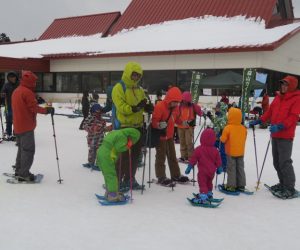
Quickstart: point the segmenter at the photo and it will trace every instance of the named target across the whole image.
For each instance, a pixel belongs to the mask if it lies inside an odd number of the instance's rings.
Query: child
[[[245,127],[241,124],[242,120],[242,113],[240,109],[235,108],[231,107],[228,113],[228,122],[224,129],[220,138],[220,142],[225,143],[225,150],[227,157],[227,175],[228,173],[227,181],[227,185],[224,187],[226,191],[230,192],[234,192],[239,191],[241,192],[245,190],[246,183],[246,179],[244,169],[244,156],[245,144],[247,135],[247,131]]]
[[[82,165],[85,167],[90,168],[93,170],[99,170],[99,169],[96,165],[95,167],[96,152],[103,139],[104,135],[104,133],[106,130],[106,124],[105,120],[102,119],[101,115],[102,111],[102,107],[98,104],[95,104],[91,107],[90,112],[90,116],[84,121],[83,126],[84,130],[88,132],[87,138],[88,148],[89,146],[88,159],[88,163]]]
[[[181,157],[179,158],[179,162],[188,163],[188,160],[191,156],[194,149],[194,128],[196,121],[196,115],[201,116],[202,114],[201,108],[199,105],[192,103],[192,97],[190,92],[186,91],[182,93],[182,101],[179,107],[180,120],[188,122],[185,124],[180,125],[180,124],[177,125],[180,144],[180,149]]]
[[[223,102],[219,102],[216,104],[215,111],[215,117],[211,118],[213,117],[209,116],[213,124],[213,128],[216,134],[216,141],[215,145],[219,150],[221,156],[223,171],[226,172],[227,161],[226,157],[225,148],[223,143],[220,143],[220,137],[224,128],[225,127],[227,122],[227,118],[226,115],[228,106]]]
[[[79,129],[82,130],[83,130],[83,124],[87,117],[88,117],[90,108],[89,98],[89,94],[87,90],[85,90],[84,92],[83,90],[82,101],[81,99],[82,109],[82,113],[84,118],[83,119],[80,125]]]
[[[97,166],[101,168],[104,178],[105,182],[106,190],[105,196],[107,200],[113,202],[124,201],[125,199],[123,193],[118,192],[119,190],[118,179],[115,165],[117,161],[119,153],[127,151],[130,147],[138,141],[140,137],[140,133],[137,129],[131,128],[123,128],[125,129],[115,130],[107,134],[97,152]]]
[[[196,198],[192,199],[194,203],[199,203],[203,204],[205,203],[209,203],[209,200],[213,198],[213,192],[212,194],[213,184],[213,180],[216,170],[218,175],[222,172],[221,161],[220,155],[218,149],[214,145],[216,140],[216,136],[214,130],[210,128],[206,128],[201,135],[200,140],[201,145],[197,147],[194,151],[192,156],[189,161],[189,164],[184,174],[189,174],[191,170],[197,162],[198,170],[198,175],[199,193]]]

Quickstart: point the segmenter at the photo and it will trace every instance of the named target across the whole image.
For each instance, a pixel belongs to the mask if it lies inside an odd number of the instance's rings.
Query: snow
[[[222,17],[206,16],[202,18],[190,18],[182,20],[170,21],[158,24],[149,25],[128,30],[124,30],[113,36],[102,38],[100,34],[84,37],[72,37],[48,40],[21,43],[5,45],[0,46],[0,56],[4,57],[23,58],[40,58],[44,55],[70,53],[87,53],[91,55],[123,53],[188,50],[214,49],[241,46],[261,46],[276,42],[289,33],[300,27],[300,23],[296,23],[273,28],[266,30],[264,20],[259,20],[247,19],[243,16],[238,16],[230,18]]]
[[[80,165],[87,160],[86,132],[78,130],[81,118],[72,119],[62,116],[54,116],[59,160],[63,184],[57,184],[58,174],[51,119],[49,115],[38,115],[38,127],[35,131],[36,145],[36,152],[32,169],[32,173],[43,173],[45,176],[41,184],[27,184],[14,185],[6,183],[6,177],[1,176],[0,189],[0,214],[1,218],[0,237],[0,249],[21,250],[62,250],[127,249],[131,250],[158,249],[170,250],[179,249],[237,249],[264,249],[297,249],[300,242],[298,231],[300,224],[299,199],[283,201],[274,197],[263,187],[252,196],[242,195],[237,197],[227,196],[215,190],[215,197],[225,197],[224,201],[218,209],[211,209],[192,207],[185,198],[198,191],[197,185],[177,185],[174,190],[153,184],[141,195],[138,191],[133,192],[133,203],[124,206],[104,207],[98,204],[94,193],[103,194],[103,177],[100,172],[88,170]],[[248,130],[245,160],[245,164],[248,187],[253,190],[256,183],[256,174],[252,130]],[[1,172],[12,172],[11,166],[14,162],[17,148],[13,142],[4,142],[0,144],[1,156]],[[259,167],[261,167],[269,136],[268,130],[256,129],[256,138]],[[277,182],[276,173],[272,166],[271,150],[268,155],[262,177],[263,182],[273,184]],[[297,127],[293,157],[296,176],[300,176],[300,149],[299,145],[300,127]],[[152,162],[151,171],[154,179],[155,149],[151,153]],[[137,179],[141,183],[142,169],[137,172]],[[146,181],[148,178],[148,160],[147,158]],[[65,112],[63,108],[56,108],[61,113]],[[195,132],[195,137],[200,129],[198,125]],[[181,171],[184,172],[185,166],[181,164]],[[222,182],[222,174],[217,181]],[[176,145],[177,154],[180,146]]]

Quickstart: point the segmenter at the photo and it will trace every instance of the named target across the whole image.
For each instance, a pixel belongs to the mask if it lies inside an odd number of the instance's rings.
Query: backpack
[[[121,128],[121,123],[117,118],[116,111],[116,107],[112,101],[112,124],[113,130],[117,130]],[[125,95],[126,87],[126,86],[122,79],[121,81],[118,82],[121,84],[121,85],[123,89]]]

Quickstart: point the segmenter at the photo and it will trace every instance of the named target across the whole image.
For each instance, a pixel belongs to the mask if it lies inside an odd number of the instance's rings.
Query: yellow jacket
[[[242,156],[244,155],[246,138],[247,136],[247,129],[241,124],[242,120],[242,113],[240,109],[234,108],[230,108],[228,114],[228,120],[227,124],[223,130],[221,138],[220,137],[221,142],[225,143],[225,151],[227,155],[235,157]]]

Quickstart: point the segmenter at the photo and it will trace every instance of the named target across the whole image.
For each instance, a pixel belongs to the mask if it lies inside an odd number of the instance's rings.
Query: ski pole
[[[55,115],[51,114],[52,124],[53,130],[53,134],[55,146],[56,156],[58,170],[58,174],[59,178],[57,181],[60,185],[61,184],[63,180],[61,179],[60,170],[59,163],[58,152],[57,147],[56,136],[54,124],[54,118],[53,116]]]
[[[119,189],[120,191],[121,185],[121,173],[122,159],[122,153],[120,153],[119,160],[118,173],[118,177]]]
[[[152,181],[151,178],[151,140],[152,140],[150,136],[149,137],[149,148],[148,146],[149,152],[149,181],[148,179],[149,189],[151,186]],[[150,124],[149,129],[151,130],[152,129]],[[150,135],[152,135],[151,134],[149,130]]]
[[[133,194],[132,189],[132,184],[133,180],[131,179],[133,179],[132,174],[132,160],[131,155],[132,157],[131,150],[131,146],[128,150],[129,156],[129,162],[130,178],[130,196],[131,202],[133,201],[132,194]]]
[[[257,154],[256,139],[255,132],[255,128],[253,125],[252,130],[253,128],[253,136],[254,144],[255,156],[256,166],[257,176],[257,180],[258,182],[259,175],[258,171],[259,173],[258,166]]]
[[[143,168],[142,181],[142,187],[141,194],[143,194],[144,186],[145,170],[146,162],[147,148],[149,137],[149,128],[150,124],[148,124],[146,134],[145,145],[146,149],[144,151],[144,159],[143,166],[144,164]],[[150,166],[149,167],[150,169]]]
[[[265,162],[268,152],[271,140],[271,137],[270,137],[267,147],[264,158],[262,166],[258,180],[257,186],[256,187],[256,191],[257,191],[259,187],[260,181],[262,174],[265,163]]]
[[[2,108],[0,105],[0,116],[1,122],[2,134],[2,138],[4,138],[4,128],[3,123],[2,112]]]
[[[216,174],[215,187],[216,190],[217,188],[217,186],[218,174]]]

